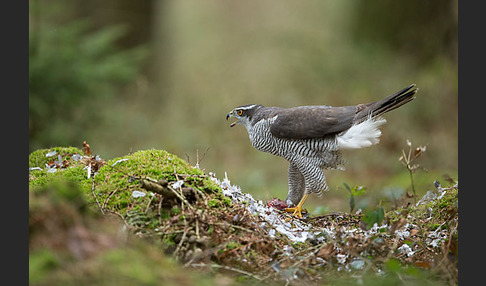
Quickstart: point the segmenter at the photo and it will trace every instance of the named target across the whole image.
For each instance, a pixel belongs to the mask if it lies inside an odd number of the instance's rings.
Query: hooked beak
[[[226,115],[226,119],[227,121],[230,117],[234,117],[233,115],[233,111],[229,113]],[[230,127],[232,127],[236,125],[237,123],[237,121],[236,121],[232,123],[231,123]]]

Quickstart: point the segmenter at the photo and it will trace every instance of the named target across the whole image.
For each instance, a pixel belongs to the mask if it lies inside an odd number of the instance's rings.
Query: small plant
[[[420,146],[416,148],[412,148],[412,144],[407,138],[407,144],[409,148],[408,154],[405,154],[405,152],[402,148],[402,154],[399,158],[399,161],[406,167],[409,172],[410,176],[413,195],[415,203],[416,203],[416,197],[417,199],[414,183],[413,177],[413,173],[418,169],[421,168],[420,165],[416,164],[411,165],[415,160],[419,158],[426,150],[426,146]]]
[[[350,188],[348,184],[344,183],[343,184],[350,194],[349,203],[350,208],[350,212],[354,212],[353,211],[355,207],[355,196],[360,196],[366,193],[366,187],[360,186],[355,186],[352,188]]]

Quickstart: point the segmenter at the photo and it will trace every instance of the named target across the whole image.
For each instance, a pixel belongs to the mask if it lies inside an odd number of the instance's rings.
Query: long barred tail
[[[394,94],[390,95],[379,101],[363,105],[363,109],[356,114],[355,118],[355,122],[358,123],[362,122],[370,117],[379,117],[385,113],[395,109],[411,101],[415,98],[415,94],[418,90],[415,84],[413,84],[399,91]]]
[[[387,122],[382,116],[382,115],[387,112],[397,108],[409,102],[415,98],[414,94],[418,91],[414,83],[408,87],[379,101],[358,106],[361,110],[356,114],[353,125],[348,129],[340,134],[336,137],[339,149],[357,149],[370,146],[378,143],[381,135],[380,127]]]

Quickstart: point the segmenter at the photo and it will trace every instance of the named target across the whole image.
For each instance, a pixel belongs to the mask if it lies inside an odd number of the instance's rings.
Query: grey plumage
[[[378,143],[381,132],[378,128],[386,122],[381,116],[385,113],[399,107],[415,98],[414,96],[418,89],[412,85],[379,101],[366,104],[338,107],[333,107],[325,105],[317,106],[303,106],[290,108],[272,107],[265,107],[261,105],[246,105],[235,108],[225,118],[234,117],[238,120],[230,125],[233,126],[238,123],[244,125],[248,132],[251,144],[258,150],[282,157],[289,161],[288,177],[289,183],[289,192],[286,200],[289,205],[297,205],[304,195],[312,193],[321,196],[323,191],[329,189],[322,169],[343,169],[343,161],[340,150],[348,148],[362,148]]]

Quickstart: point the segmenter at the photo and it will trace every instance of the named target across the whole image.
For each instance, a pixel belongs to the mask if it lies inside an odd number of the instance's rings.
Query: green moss
[[[427,223],[426,226],[427,229],[433,231],[440,227],[441,225],[442,224],[434,223]]]
[[[205,191],[210,192],[220,192],[221,190],[221,188],[214,182],[208,178],[207,177],[204,181]]]
[[[36,284],[44,280],[48,276],[50,272],[54,270],[60,266],[60,262],[55,253],[48,249],[42,248],[29,252],[29,284]]]
[[[88,190],[90,189],[89,185],[90,185],[89,181],[91,181],[87,179],[87,173],[83,166],[77,166],[64,169],[56,169],[56,172],[52,173],[49,173],[45,170],[39,170],[31,171],[32,178],[29,183],[29,187],[34,188],[39,187],[43,187],[50,182],[54,181],[63,180],[80,183],[83,189]]]
[[[173,245],[176,245],[175,241],[176,235],[177,234],[170,234],[172,235],[168,235],[163,238],[163,242],[165,247]]]
[[[83,155],[83,153],[80,149],[73,147],[55,147],[47,149],[42,149],[32,152],[29,156],[29,168],[37,167],[41,168],[41,170],[33,170],[29,171],[29,189],[34,191],[40,188],[46,187],[50,183],[62,181],[74,182],[78,184],[82,190],[86,192],[90,190],[90,180],[87,179],[87,171],[82,169],[86,166],[82,162],[73,160],[72,157],[75,154]],[[46,164],[51,161],[58,160],[58,155],[61,155],[62,159],[66,165],[62,168],[52,169],[56,172],[48,172],[48,168],[45,168]],[[46,154],[52,151],[56,151],[57,154],[51,157],[46,157]]]
[[[99,170],[95,177],[95,192],[99,202],[106,202],[106,208],[118,212],[124,216],[127,208],[136,209],[143,209],[148,203],[151,197],[132,198],[132,192],[141,189],[140,181],[133,178],[149,177],[156,180],[161,179],[172,181],[184,178],[185,184],[206,192],[216,192],[220,191],[219,187],[206,176],[203,171],[190,165],[185,161],[178,157],[163,150],[150,149],[136,152],[132,154],[110,160]],[[85,167],[84,163],[71,159],[73,154],[84,155],[80,149],[73,147],[54,147],[47,149],[43,149],[32,152],[29,156],[29,167],[39,167],[43,170],[33,170],[29,172],[29,187],[34,190],[45,186],[50,182],[58,180],[65,180],[79,183],[81,187],[89,197],[90,203],[94,204],[95,200],[91,193],[92,180],[87,178],[87,171],[82,169]],[[55,169],[55,173],[48,173],[45,165],[50,161],[57,160],[57,155],[46,157],[47,152],[56,151],[62,158],[68,162],[68,167]],[[223,205],[229,205],[231,201],[223,200]],[[113,168],[112,165],[116,162],[118,162]],[[109,196],[115,193],[117,196]],[[127,161],[119,161],[125,159]]]
[[[401,217],[406,217],[409,222],[422,225],[425,231],[434,231],[439,228],[444,229],[448,227],[446,222],[450,220],[455,216],[457,216],[458,206],[458,188],[448,189],[441,199],[422,204],[405,209],[396,211],[389,211],[386,215],[391,225]]]
[[[29,168],[35,167],[39,167],[43,169],[45,168],[45,164],[52,160],[57,160],[57,154],[62,156],[63,159],[67,159],[68,161],[71,159],[72,155],[77,154],[84,155],[83,151],[75,147],[53,147],[48,149],[40,149],[33,152],[29,155]],[[52,151],[56,151],[58,153],[51,157],[46,157],[47,154]]]
[[[231,207],[232,205],[232,201],[230,198],[226,197],[220,192],[219,192],[216,197],[213,198],[208,200],[208,206],[212,208],[225,207]]]
[[[117,158],[108,161],[105,170],[111,165],[117,161],[123,159],[128,159],[128,160],[117,165],[120,170],[126,170],[135,171],[137,176],[141,176],[143,175],[156,178],[166,178],[171,176],[175,178],[173,173],[192,175],[205,175],[202,171],[189,165],[187,162],[178,157],[163,150],[150,149],[150,150],[139,151],[132,154]]]
[[[181,211],[178,206],[174,205],[176,206],[173,206],[171,210],[171,214],[176,215],[177,215],[181,213]]]
[[[220,203],[221,202],[217,199],[211,199],[209,200],[208,201],[208,206],[211,208],[215,208],[219,207]]]
[[[55,189],[57,192],[49,192],[49,199],[54,203],[65,200],[76,200],[79,207],[84,209],[87,205],[86,200],[90,193],[91,183],[87,178],[86,171],[80,166],[78,167],[74,167],[63,169],[57,169],[57,172],[53,173],[49,173],[45,170],[40,171],[36,171],[32,174],[36,178],[29,181],[29,196],[44,192],[49,189]],[[37,202],[38,201],[29,199],[29,205],[34,207]]]
[[[225,247],[228,250],[234,249],[240,247],[241,245],[240,243],[236,242],[228,242]]]
[[[200,169],[193,167],[180,158],[163,150],[150,149],[150,150],[139,151],[129,155],[112,159],[108,161],[106,165],[101,168],[95,178],[96,190],[100,201],[107,201],[106,207],[123,215],[128,207],[133,208],[137,206],[145,207],[150,201],[150,195],[135,199],[132,196],[132,191],[141,189],[140,181],[134,178],[138,178],[149,177],[155,180],[165,179],[171,182],[184,177],[186,185],[206,191],[219,189]],[[115,190],[117,195],[110,196]],[[116,166],[111,166],[117,162]]]
[[[229,207],[232,206],[232,200],[228,197],[224,197],[223,196],[222,201],[224,205]]]
[[[231,207],[233,203],[232,204],[232,200],[228,197],[224,196],[224,195],[219,188],[217,191],[217,195],[208,201],[208,206],[212,208],[225,207]]]

